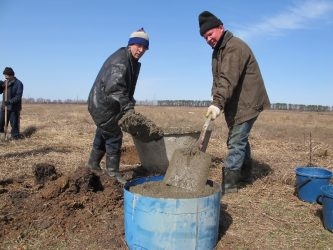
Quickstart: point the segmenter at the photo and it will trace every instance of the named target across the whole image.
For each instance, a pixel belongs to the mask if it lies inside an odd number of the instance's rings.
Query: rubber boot
[[[253,182],[252,169],[252,161],[250,160],[246,160],[248,161],[245,161],[241,169],[241,174],[240,181],[246,184],[247,183],[251,183]]]
[[[240,170],[231,170],[224,168],[223,170],[222,189],[222,194],[239,192],[238,191],[238,183],[240,179]]]
[[[127,182],[121,175],[119,171],[120,160],[120,156],[110,156],[106,155],[106,166],[107,172],[111,177],[115,177],[119,183],[124,184]]]
[[[93,170],[101,170],[100,163],[105,153],[104,151],[96,150],[97,149],[92,149],[89,157],[88,161],[85,166]]]

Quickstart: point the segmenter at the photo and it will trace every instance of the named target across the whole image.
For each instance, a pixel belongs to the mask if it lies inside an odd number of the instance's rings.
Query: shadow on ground
[[[37,129],[38,128],[34,126],[30,126],[28,127],[21,133],[21,137],[24,138],[30,138],[35,132],[36,134]]]

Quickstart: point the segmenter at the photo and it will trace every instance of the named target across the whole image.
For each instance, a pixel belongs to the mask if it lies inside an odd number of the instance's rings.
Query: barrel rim
[[[330,170],[320,167],[308,167],[304,166],[306,167],[300,167],[296,168],[296,174],[302,176],[310,177],[315,178],[330,178],[332,177],[332,173]],[[319,173],[322,172],[321,174]],[[315,171],[317,172],[314,172]]]
[[[163,198],[159,197],[159,198],[148,196],[132,192],[128,189],[132,186],[138,185],[146,182],[155,181],[162,181],[164,177],[164,175],[155,175],[157,176],[139,177],[134,179],[127,182],[123,187],[124,193],[137,196],[142,196],[140,197],[145,198],[157,200],[194,200],[207,199],[208,197],[212,197],[216,195],[222,196],[222,193],[221,186],[217,183],[211,180],[207,180],[208,183],[216,188],[216,192],[215,190],[212,194],[206,196],[190,198]]]

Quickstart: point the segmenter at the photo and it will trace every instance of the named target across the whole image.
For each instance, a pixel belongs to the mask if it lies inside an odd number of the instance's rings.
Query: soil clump
[[[144,142],[148,142],[150,141],[157,140],[163,137],[164,133],[162,129],[155,124],[154,122],[143,115],[139,113],[129,113],[131,114],[126,114],[120,119],[119,124],[123,131],[128,133],[140,140]]]

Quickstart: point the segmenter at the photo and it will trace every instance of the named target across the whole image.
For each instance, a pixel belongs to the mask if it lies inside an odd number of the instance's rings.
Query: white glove
[[[210,114],[211,117],[211,120],[215,120],[219,115],[221,111],[218,107],[214,105],[210,105],[208,108],[206,115],[207,118]]]

